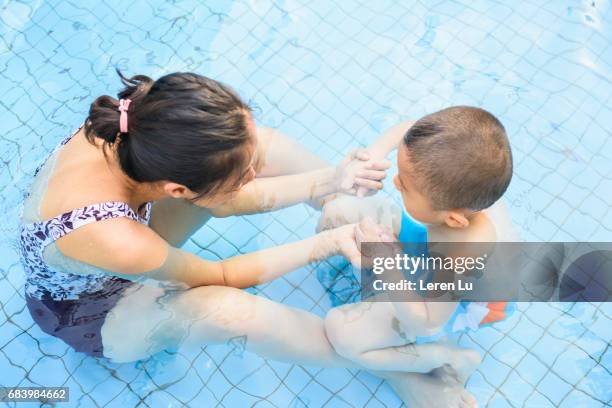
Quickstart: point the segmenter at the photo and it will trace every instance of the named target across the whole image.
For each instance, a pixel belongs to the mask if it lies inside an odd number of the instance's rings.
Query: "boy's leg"
[[[381,370],[426,373],[448,364],[454,369],[461,380],[466,380],[480,362],[480,355],[474,351],[440,343],[434,343],[417,345],[413,343],[416,335],[426,335],[415,330],[408,333],[406,328],[402,327],[395,315],[393,305],[389,302],[363,302],[354,304],[348,304],[330,310],[325,319],[326,334],[339,354],[373,370]]]
[[[390,200],[380,196],[373,196],[362,198],[346,195],[337,197],[332,201],[327,202],[323,208],[321,216],[317,227],[317,231],[327,230],[351,223],[358,223],[368,216],[377,223],[391,229],[396,236],[398,235],[401,227],[401,208]]]

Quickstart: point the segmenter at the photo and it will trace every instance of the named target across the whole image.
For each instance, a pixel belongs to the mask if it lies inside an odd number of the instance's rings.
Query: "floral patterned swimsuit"
[[[103,357],[101,329],[107,314],[117,303],[126,289],[135,283],[134,282],[114,276],[107,271],[82,263],[84,273],[73,273],[50,266],[45,259],[45,250],[58,239],[80,227],[99,221],[119,217],[125,217],[140,223],[147,224],[150,217],[151,203],[147,203],[141,207],[139,215],[124,202],[106,202],[86,206],[69,211],[48,220],[37,222],[22,222],[20,234],[20,243],[21,257],[26,275],[25,294],[27,305],[33,319],[43,331],[63,340],[74,349],[92,356]],[[78,131],[62,141],[50,155],[56,154]],[[36,178],[47,161],[44,161],[35,172]],[[77,265],[78,261],[68,259]]]

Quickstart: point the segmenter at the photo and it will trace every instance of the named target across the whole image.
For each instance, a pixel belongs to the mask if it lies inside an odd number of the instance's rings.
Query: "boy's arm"
[[[398,147],[406,133],[415,122],[416,121],[406,120],[390,128],[368,147],[359,151],[358,156],[359,157],[365,160],[381,160],[387,157],[390,152],[398,148]],[[357,190],[357,197],[363,197],[368,194],[372,194],[368,190],[360,186]]]
[[[384,133],[373,143],[366,149],[370,155],[370,159],[375,160],[385,158],[389,153],[397,148],[408,130],[416,121],[406,120],[390,128]]]

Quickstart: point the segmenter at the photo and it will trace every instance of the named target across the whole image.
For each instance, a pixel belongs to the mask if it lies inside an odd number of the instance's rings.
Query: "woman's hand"
[[[319,235],[323,235],[329,238],[325,240],[326,246],[328,245],[329,254],[339,254],[345,257],[353,265],[360,268],[361,260],[361,256],[356,241],[355,228],[357,224],[348,224],[343,226],[320,233]]]
[[[386,171],[391,165],[387,159],[372,160],[367,150],[363,149],[356,149],[345,157],[342,161],[336,168],[337,191],[362,197],[370,193],[374,193],[383,188],[382,180],[386,177]]]

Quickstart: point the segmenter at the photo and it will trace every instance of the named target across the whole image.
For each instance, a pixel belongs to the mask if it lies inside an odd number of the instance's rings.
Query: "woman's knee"
[[[352,336],[349,328],[346,322],[346,316],[344,312],[341,308],[332,308],[327,314],[324,320],[324,323],[326,335],[331,345],[338,354],[346,358],[353,360],[358,359],[362,352],[358,346],[357,339]]]
[[[271,301],[250,294],[242,290],[228,287],[216,286],[206,286],[189,289],[176,300],[176,307],[185,318],[190,319],[217,333],[217,337],[226,338],[244,335],[255,337],[262,327],[269,327],[274,324],[274,313]]]

